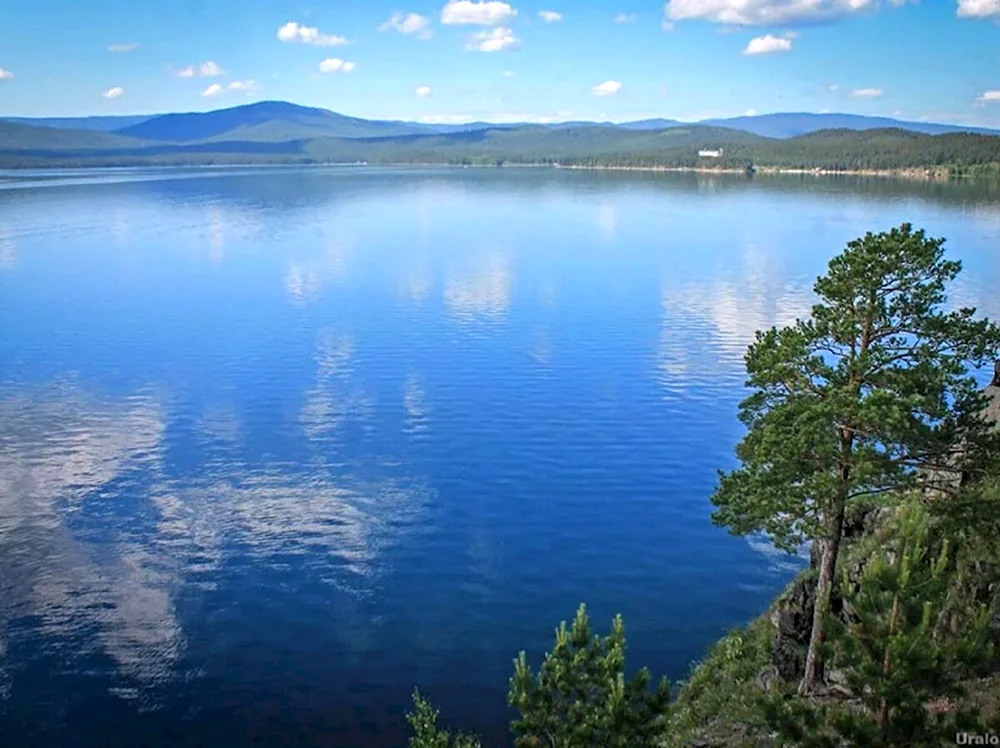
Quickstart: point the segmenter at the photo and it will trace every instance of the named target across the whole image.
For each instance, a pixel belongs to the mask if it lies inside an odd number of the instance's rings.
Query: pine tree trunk
[[[812,692],[822,671],[822,658],[819,650],[822,644],[824,636],[825,620],[830,608],[833,580],[842,537],[846,506],[846,500],[839,500],[829,524],[828,536],[824,543],[816,590],[816,597],[814,605],[812,626],[804,673],[798,688],[799,695],[807,695]]]

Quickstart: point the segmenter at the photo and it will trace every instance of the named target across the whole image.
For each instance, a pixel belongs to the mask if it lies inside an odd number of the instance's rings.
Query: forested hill
[[[888,170],[938,168],[1000,176],[1000,136],[970,133],[928,135],[900,129],[824,130],[782,140],[733,129],[701,125],[683,125],[651,130],[596,125],[560,128],[530,125],[441,133],[415,133],[357,137],[308,136],[309,130],[300,124],[286,132],[273,123],[263,123],[251,138],[246,128],[197,140],[168,140],[159,132],[156,139],[129,136],[123,131],[113,134],[0,122],[0,167],[105,166],[173,164],[388,163],[461,164],[558,164],[567,166],[671,167],[741,169],[752,163],[758,167],[839,170]],[[721,151],[719,158],[701,157],[699,150]]]

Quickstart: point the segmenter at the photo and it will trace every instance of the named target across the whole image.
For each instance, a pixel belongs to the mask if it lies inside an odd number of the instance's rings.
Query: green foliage
[[[830,618],[827,626],[829,663],[842,672],[853,699],[847,703],[823,705],[773,694],[762,698],[763,713],[780,734],[784,745],[814,748],[844,746],[879,748],[893,746],[936,747],[951,742],[956,732],[985,729],[975,709],[969,707],[963,682],[978,663],[997,662],[988,627],[989,609],[985,604],[966,601],[960,616],[944,628],[937,625],[942,616],[954,610],[951,591],[955,582],[956,557],[952,541],[921,502],[912,502],[903,507],[889,533],[882,534],[859,580],[852,580],[845,569],[842,587],[846,615]]]
[[[619,615],[613,620],[611,633],[605,637],[592,633],[585,607],[581,605],[570,630],[564,621],[557,630],[555,646],[545,657],[537,676],[531,671],[524,651],[514,661],[514,674],[510,682],[509,702],[521,715],[510,724],[518,748],[655,748],[663,739],[670,696],[667,681],[663,679],[655,691],[649,689],[650,675],[644,668],[628,681],[624,678],[625,646],[624,623]],[[479,741],[468,735],[453,735],[437,727],[438,711],[415,690],[413,711],[406,716],[415,734],[410,743],[411,748],[479,748]]]
[[[764,725],[758,702],[759,690],[757,678],[771,663],[771,625],[765,616],[757,619],[744,629],[730,632],[712,647],[701,662],[693,668],[687,680],[680,684],[676,699],[669,710],[667,735],[663,744],[668,748],[685,748],[693,738],[718,727],[724,730],[730,725],[740,724],[752,729]]]
[[[438,728],[437,723],[439,713],[420,693],[418,689],[413,692],[414,710],[407,714],[407,720],[414,732],[414,736],[409,741],[410,748],[480,748],[480,740],[465,734],[460,734],[453,736],[447,731]]]
[[[961,434],[971,450],[969,458],[996,454],[997,441],[979,415],[984,402],[968,369],[996,356],[1000,346],[1000,329],[986,321],[974,319],[975,310],[942,311],[946,286],[960,272],[960,263],[943,259],[942,240],[932,239],[906,225],[850,242],[846,251],[831,261],[827,275],[817,280],[814,289],[819,298],[810,318],[785,328],[759,332],[745,359],[752,394],[740,404],[740,418],[749,431],[736,450],[743,467],[723,477],[713,501],[718,508],[714,519],[739,534],[763,530],[781,547],[792,550],[805,540],[828,535],[825,519],[837,502],[883,493],[917,483],[919,467],[948,455]]]
[[[518,748],[545,746],[552,748],[644,748],[658,745],[665,726],[665,716],[669,702],[669,686],[664,678],[653,693],[648,690],[650,678],[647,669],[642,669],[629,681],[624,678],[625,650],[624,625],[620,616],[613,620],[611,633],[605,637],[592,633],[585,607],[581,605],[570,629],[564,621],[557,630],[554,649],[547,654],[537,675],[533,674],[523,651],[515,661],[515,671],[510,684],[509,701],[521,714],[511,725]]]

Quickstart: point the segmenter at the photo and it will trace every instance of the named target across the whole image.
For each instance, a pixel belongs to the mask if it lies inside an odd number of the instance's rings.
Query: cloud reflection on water
[[[0,271],[8,271],[13,269],[16,263],[16,245],[13,239],[0,227]]]
[[[165,428],[162,409],[154,397],[138,395],[117,402],[88,396],[70,384],[30,393],[0,393],[0,567],[5,571],[0,576],[0,630],[10,630],[12,621],[30,613],[37,616],[39,628],[55,641],[64,642],[90,630],[99,649],[116,663],[118,671],[136,684],[119,695],[134,695],[164,679],[183,650],[184,641],[171,598],[170,578],[157,568],[156,560],[141,541],[101,526],[97,534],[114,534],[115,554],[109,558],[83,536],[89,514],[128,511],[115,503],[109,484],[159,469]]]
[[[168,434],[164,410],[157,398],[142,393],[117,399],[89,395],[75,385],[52,386],[33,392],[0,392],[0,653],[10,649],[12,638],[35,641],[33,659],[54,657],[68,673],[101,679],[117,697],[135,700],[140,708],[156,702],[155,688],[191,675],[180,670],[188,644],[176,600],[181,591],[211,593],[236,575],[254,574],[264,583],[292,557],[301,557],[303,573],[295,584],[330,584],[358,602],[374,594],[385,550],[407,526],[418,522],[433,493],[423,479],[409,475],[406,466],[380,455],[356,456],[349,470],[339,463],[330,436],[340,417],[366,417],[365,404],[357,411],[339,388],[350,385],[352,341],[326,333],[317,344],[317,384],[302,415],[304,433],[323,447],[317,461],[293,467],[269,457],[248,463],[235,454],[224,460],[209,458],[191,472],[172,474],[166,461]],[[201,437],[232,446],[244,440],[242,423],[233,408],[209,408],[195,426]],[[339,624],[354,616],[343,635],[355,645],[372,646],[362,611],[349,605],[336,613]],[[405,382],[410,426],[426,419],[428,409],[416,378]],[[16,674],[0,657],[0,696],[17,687]],[[77,665],[94,653],[108,657],[111,670]],[[235,547],[248,557],[232,557]],[[276,600],[287,591],[275,588]]]
[[[315,356],[317,369],[315,385],[306,392],[305,402],[298,417],[304,432],[310,439],[319,440],[335,432],[352,419],[366,426],[373,414],[373,400],[363,387],[357,383],[352,374],[352,358],[355,352],[353,340],[347,336],[339,336],[329,329],[320,333]]]
[[[784,269],[758,246],[750,245],[744,249],[739,276],[730,273],[721,278],[707,281],[664,282],[662,288],[663,330],[661,337],[661,367],[667,375],[680,375],[687,371],[689,358],[705,353],[694,350],[692,345],[705,337],[686,334],[691,325],[707,325],[709,342],[723,365],[731,368],[741,366],[747,346],[753,341],[756,331],[791,324],[798,318],[808,315],[813,301],[811,286],[800,280],[789,280]]]
[[[495,252],[486,256],[478,266],[452,273],[444,283],[444,302],[454,317],[463,322],[470,322],[480,318],[501,320],[509,310],[511,289],[513,281],[508,260],[504,255]]]

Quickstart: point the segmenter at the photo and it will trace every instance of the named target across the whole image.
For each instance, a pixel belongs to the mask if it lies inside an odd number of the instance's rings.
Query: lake
[[[520,648],[537,665],[558,625],[586,601],[598,631],[623,613],[629,641],[628,663],[677,680],[719,635],[760,613],[803,563],[712,526],[710,500],[717,469],[733,467],[743,377],[742,356],[756,329],[788,323],[810,310],[812,281],[850,239],[908,221],[948,240],[949,253],[966,264],[953,298],[1000,318],[1000,197],[994,188],[806,177],[739,177],[520,169],[261,168],[0,174],[0,742],[5,746],[406,745],[404,713],[415,685],[434,701],[447,725],[479,731],[491,746],[506,742],[508,679]]]

